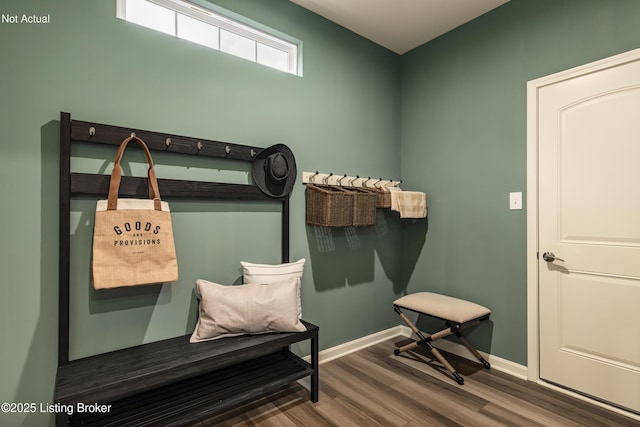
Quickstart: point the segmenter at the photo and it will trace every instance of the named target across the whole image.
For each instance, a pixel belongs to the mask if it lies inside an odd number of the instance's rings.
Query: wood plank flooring
[[[194,427],[229,426],[388,426],[407,427],[430,426],[470,426],[477,427],[513,426],[638,427],[640,422],[535,384],[494,370],[487,371],[479,364],[445,353],[446,357],[465,378],[465,385],[458,386],[440,364],[432,360],[425,350],[393,356],[393,348],[407,342],[406,338],[398,337],[324,364],[320,365],[320,398],[317,404],[310,403],[308,390],[298,384],[291,385],[264,398],[237,408],[195,425]]]

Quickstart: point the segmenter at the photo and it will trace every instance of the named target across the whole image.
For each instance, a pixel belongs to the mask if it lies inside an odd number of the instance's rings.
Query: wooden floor
[[[446,353],[447,358],[465,378],[465,385],[459,386],[437,362],[432,361],[424,351],[393,356],[394,346],[407,343],[406,339],[399,337],[320,365],[320,398],[317,404],[310,403],[308,390],[296,384],[271,395],[198,424],[193,427],[228,426],[401,426],[409,427],[424,426],[545,426],[600,426],[604,427],[639,426],[640,422],[589,404],[549,389],[494,370],[486,371],[479,365]]]

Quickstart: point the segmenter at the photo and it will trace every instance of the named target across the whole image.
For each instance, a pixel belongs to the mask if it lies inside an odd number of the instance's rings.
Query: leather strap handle
[[[150,167],[148,174],[151,173],[155,178],[155,171],[153,168],[153,161],[149,150],[145,143],[139,138],[133,135],[132,136],[123,141],[119,147],[117,152],[115,161],[114,168],[116,163],[120,169],[119,173],[121,177],[121,171],[120,164],[124,151],[128,144],[129,140],[135,139],[138,143],[143,149],[147,158],[148,163]],[[148,182],[148,193],[150,199],[160,198],[158,189],[157,185],[153,189],[153,180],[149,179]],[[158,181],[154,179],[156,183]],[[119,182],[118,185],[119,188]]]
[[[122,171],[120,163],[125,149],[130,141],[134,140],[138,143],[145,153],[149,165],[148,172],[148,190],[149,198],[154,200],[154,210],[161,211],[161,203],[159,191],[152,158],[149,149],[142,139],[135,136],[130,136],[122,142],[118,150],[115,158],[113,170],[111,175],[108,198],[107,210],[116,210],[117,206],[118,194],[122,175]]]

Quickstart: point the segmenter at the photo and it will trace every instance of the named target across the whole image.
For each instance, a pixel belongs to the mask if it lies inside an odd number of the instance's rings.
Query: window
[[[286,36],[289,40],[239,22],[223,15],[182,0],[117,0],[117,16],[122,19],[199,44],[283,71],[298,75],[298,42]]]

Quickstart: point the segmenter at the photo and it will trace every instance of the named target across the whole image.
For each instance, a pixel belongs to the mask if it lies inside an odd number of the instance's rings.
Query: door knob
[[[543,260],[547,262],[552,262],[556,260],[564,262],[564,259],[559,258],[555,256],[553,252],[545,252],[543,255]]]

